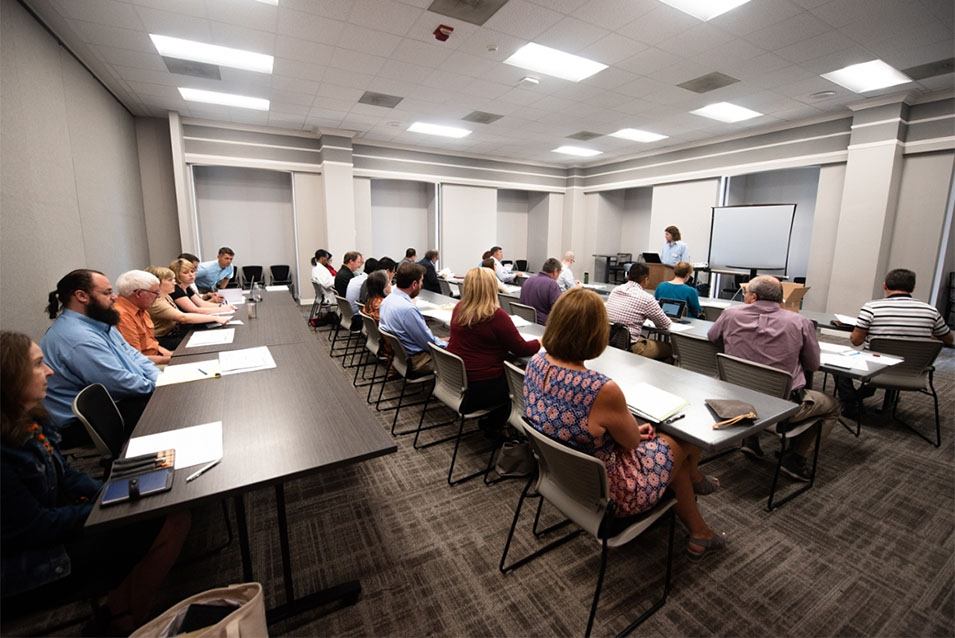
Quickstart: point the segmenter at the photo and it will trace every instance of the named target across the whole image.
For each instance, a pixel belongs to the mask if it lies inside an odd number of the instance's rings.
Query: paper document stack
[[[679,412],[690,404],[686,399],[646,383],[638,383],[624,389],[628,407],[632,412],[645,419],[659,423]]]
[[[173,384],[188,382],[192,381],[217,378],[221,376],[219,360],[215,359],[210,360],[184,364],[168,365],[161,373],[156,383],[157,387]]]
[[[193,332],[186,346],[188,348],[200,347],[214,345],[220,345],[232,343],[234,339],[235,328],[222,328],[224,329],[204,332]]]
[[[130,439],[124,459],[171,449],[175,450],[175,469],[210,462],[223,457],[222,428],[222,421],[218,421],[204,424]]]
[[[276,367],[275,362],[267,346],[230,351],[219,352],[219,363],[221,367],[221,374],[225,375],[267,369]]]

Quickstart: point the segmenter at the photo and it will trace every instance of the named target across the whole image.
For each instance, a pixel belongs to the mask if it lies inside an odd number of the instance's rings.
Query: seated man
[[[783,293],[780,282],[771,276],[758,276],[750,281],[744,296],[744,304],[725,309],[708,333],[708,338],[728,354],[789,372],[793,378],[791,400],[801,405],[799,409],[789,420],[790,424],[816,417],[822,417],[822,440],[824,441],[840,416],[839,404],[832,396],[806,388],[805,373],[817,370],[820,363],[820,350],[814,326],[808,318],[780,307]],[[807,482],[811,479],[806,460],[813,451],[816,434],[813,427],[791,440],[791,453],[784,457],[781,469],[795,479]],[[743,441],[743,451],[751,456],[762,456],[757,437],[749,437]]]
[[[567,251],[564,256],[561,264],[562,266],[557,282],[562,292],[565,292],[576,285],[580,284],[580,281],[574,279],[572,267],[575,262],[575,254],[571,251]]]
[[[851,344],[858,346],[864,344],[867,350],[871,337],[906,338],[935,338],[947,345],[953,345],[953,334],[935,307],[911,297],[916,284],[915,272],[905,269],[895,269],[887,273],[883,285],[886,297],[865,303],[859,311],[856,325],[850,336]],[[837,375],[836,380],[839,396],[850,414],[855,408],[855,403],[860,397],[849,378]],[[873,394],[875,389],[870,386],[862,390],[864,398]]]
[[[114,307],[116,296],[107,277],[95,270],[81,269],[72,271],[58,282],[56,291],[50,293],[47,310],[51,319],[56,319],[40,343],[45,361],[55,374],[49,378],[44,406],[51,416],[54,426],[67,436],[64,447],[83,442],[84,434],[71,408],[73,400],[80,390],[93,383],[102,383],[116,402],[129,432],[134,427],[155,387],[160,370],[154,364],[128,344],[114,327],[119,321],[119,314]],[[64,307],[57,317],[60,304]]]
[[[630,333],[632,342],[631,351],[642,356],[673,363],[671,344],[660,341],[647,339],[642,336],[644,321],[649,318],[658,330],[669,330],[671,322],[652,295],[642,288],[649,282],[649,269],[645,263],[637,262],[632,265],[628,273],[628,281],[614,289],[606,301],[609,322],[624,324]]]
[[[690,316],[698,318],[702,315],[702,311],[697,290],[686,282],[692,277],[693,271],[692,265],[685,261],[678,261],[674,267],[674,278],[668,282],[662,282],[654,289],[654,296],[657,300],[664,299],[671,299],[685,301]]]
[[[399,263],[399,265],[403,263],[415,263],[416,257],[416,248],[407,248],[405,256]]]
[[[556,280],[561,274],[561,264],[556,258],[548,258],[544,263],[540,272],[526,281],[520,290],[520,303],[533,307],[536,311],[537,323],[541,325],[545,325],[551,309],[561,294],[561,290]]]
[[[362,287],[370,274],[378,269],[378,260],[372,257],[364,262],[363,272],[355,275],[348,281],[345,297],[349,303],[353,312],[352,323],[352,331],[361,329],[361,319],[359,314],[360,306],[359,298]]]
[[[425,269],[423,284],[423,289],[440,294],[441,290],[436,269],[436,264],[439,257],[439,251],[432,249],[425,252],[424,258],[417,263]]]
[[[133,270],[122,274],[117,278],[116,289],[118,296],[115,307],[119,314],[118,329],[127,342],[156,365],[164,365],[170,362],[171,352],[160,345],[154,333],[154,325],[148,310],[160,295],[160,282],[153,274],[140,270]]]
[[[226,287],[231,279],[235,277],[235,268],[232,264],[234,257],[234,251],[228,247],[221,247],[218,252],[217,260],[200,263],[197,269],[195,283],[201,293],[209,293]]]
[[[515,273],[505,270],[501,260],[503,259],[503,249],[499,246],[494,246],[489,250],[490,256],[494,260],[495,266],[495,274],[503,283],[511,283],[516,277]]]
[[[364,262],[362,254],[356,251],[348,251],[343,258],[343,264],[336,274],[334,281],[334,287],[338,296],[342,297],[346,297],[348,283],[363,266]]]
[[[430,373],[435,370],[428,346],[430,342],[442,347],[447,347],[447,341],[435,337],[412,300],[419,295],[423,282],[424,268],[418,264],[405,263],[399,266],[396,275],[396,285],[390,294],[385,298],[380,307],[380,328],[396,336],[409,355],[409,367],[412,372],[420,374]]]

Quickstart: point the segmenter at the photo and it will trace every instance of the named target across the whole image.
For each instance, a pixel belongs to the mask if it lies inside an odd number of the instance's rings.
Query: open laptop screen
[[[667,299],[661,299],[659,302],[664,314],[673,319],[680,319],[685,315],[686,309],[686,301]]]

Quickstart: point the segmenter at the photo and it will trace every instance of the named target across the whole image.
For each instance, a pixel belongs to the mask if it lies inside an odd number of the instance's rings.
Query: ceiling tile
[[[280,10],[286,8],[298,11],[310,13],[332,19],[342,21],[347,20],[352,8],[352,0],[280,0]]]
[[[716,48],[732,40],[733,36],[717,27],[704,23],[696,25],[657,44],[657,48],[685,57],[689,57],[698,54],[704,50]]]
[[[658,6],[657,0],[592,0],[571,14],[576,18],[610,30],[617,30],[620,26],[630,23]]]
[[[660,70],[674,65],[683,60],[680,56],[674,54],[657,48],[647,48],[632,56],[616,64],[615,66],[624,70],[640,75],[648,75]]]
[[[354,24],[402,36],[406,35],[424,11],[406,6],[392,0],[354,0],[353,8],[349,17],[349,21]]]
[[[531,3],[524,0],[510,0],[483,25],[488,28],[521,38],[532,40],[562,19],[562,14]]]
[[[315,94],[315,103],[320,99],[326,99],[330,98],[353,104],[357,102],[364,92],[363,90],[350,87],[345,87],[325,82],[321,82]]]
[[[142,6],[156,9],[160,9],[177,13],[199,17],[208,17],[205,2],[197,2],[194,0],[123,0],[129,2],[134,5]],[[72,0],[59,0],[59,2],[67,3],[68,2],[72,3]]]
[[[314,94],[301,91],[291,90],[280,90],[275,88],[273,82],[273,87],[270,93],[273,107],[276,103],[284,105],[285,110],[289,110],[293,106],[304,107],[307,113],[308,108],[314,101]]]
[[[453,52],[439,67],[439,69],[449,72],[461,74],[476,77],[483,77],[493,71],[500,63],[492,59],[487,59],[472,55],[459,52]]]
[[[648,46],[616,33],[609,33],[604,37],[590,45],[578,51],[578,55],[609,65],[613,65],[623,60],[633,56],[646,49]]]
[[[751,33],[795,16],[802,12],[802,8],[788,0],[754,0],[712,19],[710,23],[733,34],[740,36]]]
[[[103,61],[114,64],[157,71],[162,72],[167,70],[165,65],[161,57],[157,52],[149,53],[143,53],[126,49],[97,45],[92,45],[92,49],[96,52]]]
[[[270,99],[270,112],[279,112],[284,114],[301,116],[303,121],[310,111],[312,106],[307,105],[280,101],[274,93]]]
[[[408,38],[403,38],[390,56],[394,60],[433,68],[439,66],[450,54],[452,50],[442,46]]]
[[[378,74],[379,76],[409,83],[420,82],[422,78],[428,75],[432,72],[431,68],[416,65],[391,59],[385,62]]]
[[[565,17],[535,38],[536,43],[560,50],[576,54],[582,49],[596,42],[610,33],[610,31],[574,18]]]
[[[258,30],[266,30],[274,32],[278,22],[279,8],[258,2],[236,2],[232,0],[204,0],[207,8],[207,16],[210,20]]]
[[[472,78],[460,75],[441,69],[436,69],[427,76],[421,79],[421,83],[427,86],[452,91],[459,91],[469,84]]]
[[[317,82],[323,79],[325,67],[315,66],[299,61],[276,57],[273,66],[273,74]]]
[[[398,46],[401,41],[399,37],[379,30],[375,30],[350,24],[345,27],[338,41],[338,46],[347,49],[384,57],[390,56]]]
[[[278,33],[306,40],[332,45],[337,44],[339,36],[344,29],[345,23],[318,15],[289,9],[282,5],[279,10]]]
[[[373,75],[379,72],[386,60],[382,57],[370,55],[354,51],[350,51],[343,49],[336,49],[331,62],[330,66],[360,73],[371,74]]]
[[[747,40],[768,51],[773,51],[784,48],[795,43],[821,34],[829,31],[831,27],[821,20],[808,13],[803,12],[797,15],[755,32],[744,36]]]
[[[330,64],[336,49],[331,45],[295,38],[285,35],[277,35],[274,56],[293,60],[325,66]]]
[[[319,82],[307,80],[300,78],[281,75],[277,74],[273,74],[272,79],[272,87],[274,91],[284,91],[293,92],[313,97],[317,91],[319,86]],[[309,98],[308,103],[312,103]]]
[[[210,22],[205,19],[182,15],[170,12],[141,7],[137,7],[136,11],[139,15],[143,26],[148,33],[152,33],[205,42],[209,42],[212,37]]]
[[[513,89],[509,86],[482,80],[475,79],[467,86],[463,90],[466,94],[480,97],[486,99],[496,99]]]
[[[644,15],[617,29],[618,33],[649,45],[654,45],[669,39],[691,28],[700,24],[699,20],[669,6],[658,3],[656,7]]]
[[[303,115],[284,113],[273,108],[269,110],[268,123],[269,126],[292,129],[305,129],[306,117]]]
[[[146,32],[120,28],[84,21],[74,21],[70,23],[84,42],[138,51],[146,53],[156,53],[156,49]]]
[[[209,43],[232,48],[274,55],[277,36],[274,31],[264,31],[226,23],[212,21],[210,25],[212,33]]]
[[[55,5],[58,11],[66,17],[99,23],[108,26],[131,29],[138,29],[142,26],[138,16],[132,5],[116,0],[56,0]]]
[[[581,85],[593,86],[605,89],[612,90],[636,79],[638,75],[629,71],[613,66],[581,81]]]

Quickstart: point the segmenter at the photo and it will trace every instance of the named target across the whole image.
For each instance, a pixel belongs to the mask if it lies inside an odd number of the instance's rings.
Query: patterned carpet
[[[672,590],[667,604],[637,630],[637,635],[830,636],[951,636],[955,631],[955,408],[955,354],[946,348],[937,362],[936,384],[941,402],[943,445],[938,450],[885,416],[870,413],[859,439],[838,427],[822,450],[816,487],[770,514],[765,509],[773,466],[733,454],[714,460],[705,469],[721,478],[723,489],[700,500],[708,524],[729,534],[730,548],[700,564],[691,564],[683,553],[687,532],[677,525]],[[509,481],[489,487],[477,480],[452,488],[445,483],[452,444],[415,451],[405,435],[396,454],[289,484],[286,489],[297,594],[349,579],[361,579],[363,592],[357,605],[341,609],[322,609],[271,628],[272,635],[387,636],[567,636],[583,634],[599,563],[599,545],[583,536],[506,576],[496,568],[523,481]],[[662,525],[626,547],[612,551],[593,634],[615,635],[652,602],[662,581],[666,536]],[[273,493],[266,489],[247,498],[256,573],[272,605],[284,599]],[[176,566],[156,605],[158,611],[197,591],[242,580],[238,542],[219,555]],[[196,512],[186,555],[195,555],[223,540],[224,528],[218,507]],[[78,603],[3,625],[4,636],[31,633],[86,612]],[[903,395],[899,415],[927,431],[934,425],[930,397]],[[475,436],[462,450],[461,471],[482,467],[486,442]],[[527,515],[512,552],[534,548]],[[420,408],[402,410],[399,426],[415,426]],[[66,627],[55,635],[75,635],[83,622]],[[430,417],[442,421],[450,414],[437,408]],[[881,392],[867,402],[871,410],[880,406]],[[382,413],[382,427],[390,427],[391,412]],[[771,451],[776,445],[765,435],[762,447]],[[315,337],[328,347],[324,332]]]

